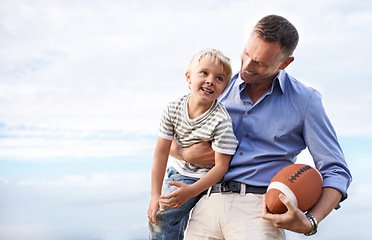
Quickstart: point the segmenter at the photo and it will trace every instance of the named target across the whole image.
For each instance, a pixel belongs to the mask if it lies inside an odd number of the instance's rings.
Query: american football
[[[321,173],[317,169],[305,164],[293,164],[284,168],[275,175],[269,184],[266,196],[266,204],[268,209],[271,213],[278,214],[285,213],[287,209],[284,204],[280,201],[279,197],[280,193],[284,194],[294,205],[304,212],[310,209],[318,200],[321,194],[322,190],[323,179]]]

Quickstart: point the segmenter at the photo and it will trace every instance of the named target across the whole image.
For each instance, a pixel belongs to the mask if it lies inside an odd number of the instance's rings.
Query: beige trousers
[[[186,240],[196,240],[200,239],[207,240],[215,239],[238,240],[264,240],[285,239],[284,229],[275,228],[271,222],[261,218],[262,210],[263,194],[254,194],[250,193],[246,194],[232,193],[213,193],[209,196],[205,194],[196,205],[192,213],[186,234]]]

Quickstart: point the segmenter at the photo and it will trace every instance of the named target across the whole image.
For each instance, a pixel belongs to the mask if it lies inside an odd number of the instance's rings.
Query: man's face
[[[276,43],[268,42],[265,41],[255,33],[252,33],[242,52],[241,57],[241,76],[242,80],[249,84],[260,84],[272,81],[279,71],[285,68],[281,68],[283,65],[283,59],[281,54],[281,50],[280,46]]]

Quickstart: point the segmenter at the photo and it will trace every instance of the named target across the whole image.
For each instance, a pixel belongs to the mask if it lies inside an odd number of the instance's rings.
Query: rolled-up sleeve
[[[330,187],[339,190],[343,196],[341,202],[347,198],[347,191],[352,180],[352,176],[345,160],[345,158],[337,138],[336,133],[323,107],[320,94],[314,89],[315,93],[312,96],[306,115],[304,123],[304,138],[308,148],[313,158],[315,165],[323,176],[323,187]]]

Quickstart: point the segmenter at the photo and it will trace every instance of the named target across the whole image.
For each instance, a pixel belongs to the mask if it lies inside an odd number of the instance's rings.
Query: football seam
[[[280,191],[287,197],[288,197],[291,202],[294,206],[298,207],[298,202],[297,198],[291,189],[286,185],[280,182],[273,181],[275,182],[270,183],[269,188],[268,186],[267,192],[271,189],[276,189]]]
[[[288,180],[292,183],[304,173],[309,170],[313,168],[312,167],[308,165],[303,167],[302,167],[293,175]]]

